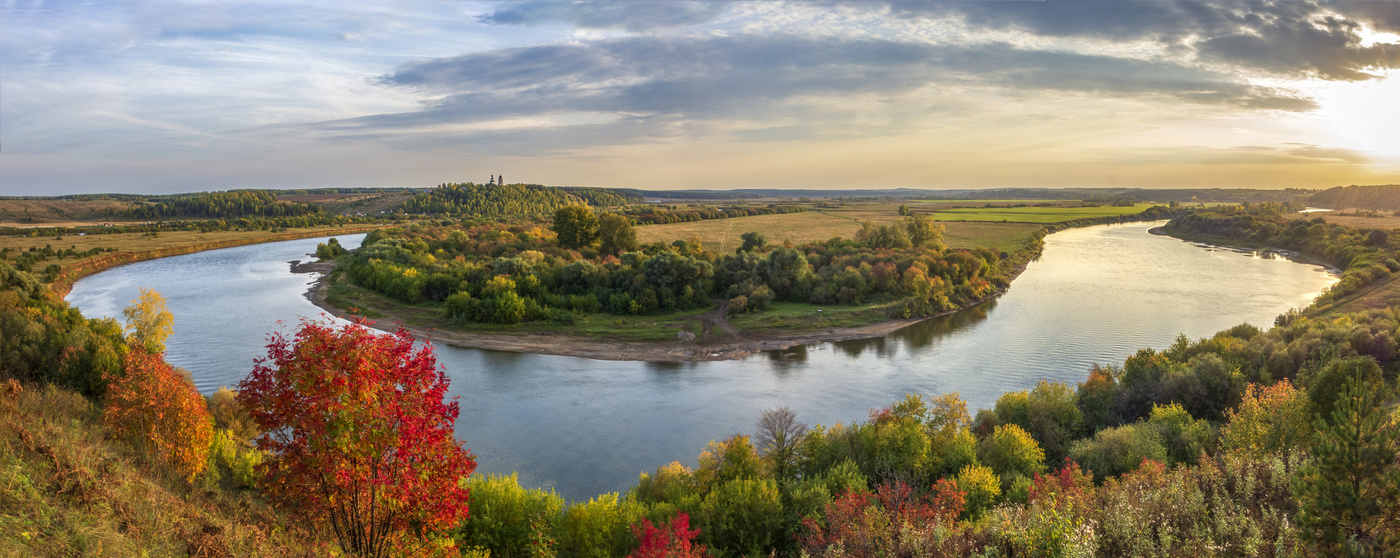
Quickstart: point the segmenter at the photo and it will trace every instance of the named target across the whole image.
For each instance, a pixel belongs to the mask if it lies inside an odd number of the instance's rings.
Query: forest
[[[642,202],[641,196],[627,191],[601,188],[575,187],[549,187],[531,184],[482,185],[468,182],[443,184],[432,190],[417,194],[400,207],[405,213],[450,216],[467,216],[488,219],[550,214],[560,208],[579,203],[599,207],[612,207]]]
[[[233,191],[146,197],[139,201],[137,206],[121,212],[113,217],[153,220],[176,218],[245,218],[252,217],[275,218],[313,215],[322,212],[320,206],[295,202],[279,201],[275,193],[263,190],[231,190]]]
[[[1308,199],[1308,204],[1313,206],[1338,209],[1349,208],[1394,211],[1400,210],[1400,185],[1383,185],[1360,186],[1356,185],[1332,188],[1316,193]]]

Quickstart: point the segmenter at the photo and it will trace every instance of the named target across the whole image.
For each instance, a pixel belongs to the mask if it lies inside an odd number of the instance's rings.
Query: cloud
[[[1114,153],[1103,158],[1105,162],[1116,164],[1140,165],[1149,164],[1174,163],[1215,166],[1256,165],[1339,165],[1366,164],[1372,162],[1365,154],[1351,149],[1325,147],[1309,144],[1289,143],[1277,146],[1246,145],[1226,148],[1194,146],[1184,146],[1171,148],[1137,149]]]
[[[643,31],[658,28],[685,26],[706,23],[721,13],[728,2],[687,0],[677,1],[606,0],[602,1],[529,1],[505,3],[492,12],[477,18],[482,23],[504,25],[528,25],[552,22],[565,22],[581,28],[621,28],[630,31]]]
[[[498,50],[404,64],[378,82],[442,95],[416,112],[379,115],[320,124],[326,130],[418,127],[550,114],[599,113],[673,121],[755,121],[778,132],[794,124],[780,120],[803,120],[800,130],[817,124],[847,125],[859,119],[829,108],[853,97],[899,100],[904,105],[929,105],[940,89],[988,90],[1011,97],[1045,93],[1120,98],[1161,98],[1236,109],[1307,110],[1314,104],[1289,92],[1253,85],[1231,74],[1169,62],[1021,48],[1011,44],[948,45],[875,39],[842,39],[745,35],[732,37],[638,37],[560,45],[545,45]],[[790,133],[754,134],[747,137],[791,137]]]
[[[1319,2],[1299,0],[1164,0],[1142,1],[1104,0],[1061,0],[1042,2],[948,1],[894,1],[886,2],[855,1],[851,5],[884,8],[895,16],[910,18],[956,18],[972,29],[1018,30],[1040,37],[1104,40],[1118,42],[1150,41],[1206,61],[1227,63],[1245,70],[1296,78],[1356,81],[1378,77],[1367,71],[1400,68],[1400,44],[1363,45],[1362,29],[1400,29],[1400,2]]]

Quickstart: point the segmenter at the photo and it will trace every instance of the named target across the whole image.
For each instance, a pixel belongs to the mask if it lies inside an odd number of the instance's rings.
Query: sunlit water
[[[1201,246],[1148,234],[1151,223],[1070,229],[1047,237],[1043,258],[1030,264],[1005,295],[993,302],[948,317],[930,320],[880,339],[816,345],[734,361],[682,364],[607,361],[436,347],[462,406],[457,433],[477,455],[480,472],[519,472],[523,485],[553,487],[571,501],[630,487],[639,473],[675,460],[691,464],[708,441],[751,431],[761,409],[788,404],[809,424],[856,421],[907,393],[960,392],[972,409],[990,407],[1002,392],[1032,387],[1041,378],[1077,383],[1093,363],[1118,363],[1141,347],[1165,348],[1180,332],[1196,339],[1245,321],[1266,328],[1278,313],[1304,305],[1336,280],[1319,266]],[[227,249],[145,262],[113,269],[78,282],[68,298],[89,316],[116,316],[144,285],[164,293],[176,318],[167,359],[192,371],[200,391],[238,383],[264,351],[266,335],[283,324],[288,333],[300,317],[321,314],[303,295],[315,276],[290,274],[286,261],[307,258],[321,238]],[[357,247],[363,235],[340,237],[346,247]]]

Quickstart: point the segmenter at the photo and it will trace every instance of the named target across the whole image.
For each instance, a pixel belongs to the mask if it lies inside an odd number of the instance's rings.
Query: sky
[[[508,182],[659,189],[712,188],[999,188],[1003,187],[1308,188],[1400,182],[1400,2],[1239,0],[845,1],[632,0],[479,2],[438,0],[420,2],[171,0],[165,1],[0,0],[0,196],[111,192],[162,193],[254,188],[423,187],[506,176]]]

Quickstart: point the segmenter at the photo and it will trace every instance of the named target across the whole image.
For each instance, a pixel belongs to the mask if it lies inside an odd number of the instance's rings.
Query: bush
[[[148,450],[169,464],[190,482],[206,469],[213,436],[213,422],[203,397],[158,355],[152,355],[137,347],[126,356],[123,374],[107,376],[108,396],[104,418],[117,434]]]
[[[553,527],[552,522],[560,518],[564,505],[563,499],[552,491],[523,489],[519,484],[517,474],[507,476],[493,475],[470,477],[466,483],[471,495],[471,513],[456,531],[455,536],[460,548],[485,548],[494,556],[537,556],[538,542],[552,537]]]
[[[1167,451],[1161,440],[1158,430],[1146,424],[1139,423],[1099,431],[1092,439],[1079,440],[1072,445],[1070,451],[1071,458],[1093,473],[1098,480],[1118,476],[1136,470],[1144,460],[1167,462]]]
[[[964,518],[976,519],[992,507],[1001,494],[1001,481],[990,468],[979,465],[968,465],[961,470],[956,479],[957,486],[964,494]]]

